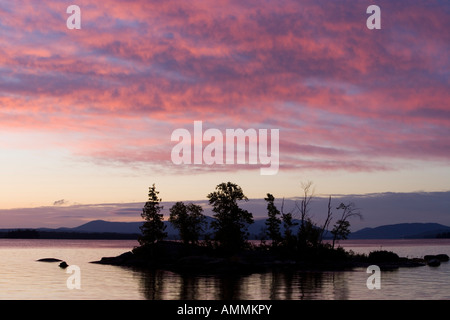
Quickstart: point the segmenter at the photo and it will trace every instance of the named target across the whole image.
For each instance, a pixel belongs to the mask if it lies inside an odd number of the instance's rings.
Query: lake
[[[435,300],[450,299],[450,262],[444,262],[438,267],[425,266],[414,268],[406,268],[381,272],[381,289],[369,290],[365,284],[370,275],[365,268],[358,268],[353,271],[319,272],[260,273],[247,276],[183,276],[167,271],[144,272],[128,268],[89,263],[105,256],[115,256],[129,250],[138,245],[137,241],[129,240],[56,240],[0,239],[0,299],[21,300],[29,299],[50,300],[179,300],[229,300],[233,299],[248,300],[313,300],[408,299],[431,299]],[[442,253],[450,255],[450,239],[423,239],[419,240],[351,240],[341,241],[340,245],[346,249],[361,253],[367,253],[374,250],[392,250],[401,256],[414,257]],[[61,259],[72,265],[78,266],[80,271],[80,289],[69,289],[67,283],[72,274],[59,267],[57,263],[39,262],[35,260],[51,257]]]

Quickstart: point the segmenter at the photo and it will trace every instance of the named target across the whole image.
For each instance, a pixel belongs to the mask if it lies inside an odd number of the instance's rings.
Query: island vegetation
[[[353,268],[357,266],[367,266],[375,263],[385,269],[403,266],[417,266],[424,265],[423,261],[401,258],[393,252],[381,251],[365,255],[347,251],[337,245],[338,241],[347,238],[350,232],[350,219],[357,217],[362,218],[360,210],[352,203],[342,203],[334,209],[331,204],[331,197],[329,197],[325,221],[320,225],[312,219],[311,204],[314,194],[311,181],[302,184],[302,196],[293,209],[285,212],[283,199],[280,209],[276,206],[274,195],[267,193],[265,200],[267,204],[267,215],[265,233],[266,239],[257,244],[249,241],[248,226],[254,222],[252,213],[242,208],[239,203],[248,200],[241,187],[233,182],[220,183],[207,197],[214,213],[210,226],[213,232],[205,234],[207,223],[201,206],[190,203],[177,202],[170,209],[169,222],[179,231],[180,241],[167,241],[164,220],[162,201],[154,183],[149,189],[148,200],[145,204],[141,215],[144,220],[139,238],[139,246],[117,257],[104,257],[96,263],[155,269],[164,269],[182,273],[248,273],[272,270],[299,269],[304,270],[332,270]],[[331,241],[324,241],[324,235],[331,226]]]

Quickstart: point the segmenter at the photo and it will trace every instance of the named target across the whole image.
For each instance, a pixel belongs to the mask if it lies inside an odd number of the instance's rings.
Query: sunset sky
[[[450,1],[432,1],[231,0],[100,1],[74,0],[66,1],[0,0],[0,228],[10,226],[72,226],[99,217],[94,214],[76,220],[69,209],[81,205],[145,203],[149,186],[155,183],[164,201],[203,200],[221,182],[231,181],[240,185],[249,198],[262,199],[268,191],[278,197],[300,196],[302,181],[313,181],[317,195],[431,192],[450,191]],[[229,128],[279,129],[280,165],[277,175],[260,176],[259,165],[174,165],[170,154],[176,142],[171,141],[171,133],[179,127],[193,132],[193,121],[202,121],[204,129],[214,128],[224,132]],[[368,30],[366,8],[372,4],[381,7],[381,30]],[[73,3],[81,8],[81,29],[68,30],[66,9]],[[43,212],[65,207],[47,221]],[[20,218],[20,212],[37,208],[39,213]],[[119,220],[117,216],[101,215],[104,220]],[[129,215],[121,220],[140,219]]]

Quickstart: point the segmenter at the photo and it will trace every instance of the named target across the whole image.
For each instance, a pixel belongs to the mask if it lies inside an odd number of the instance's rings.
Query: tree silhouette
[[[276,207],[274,203],[275,198],[272,194],[268,193],[266,198],[263,199],[267,201],[268,218],[265,223],[267,227],[266,232],[268,236],[272,241],[272,246],[278,246],[282,240],[282,236],[280,230],[281,220],[278,216],[282,214]]]
[[[316,246],[318,243],[319,237],[316,226],[310,217],[310,205],[312,200],[314,196],[314,190],[312,189],[313,183],[310,181],[301,183],[303,191],[303,196],[300,205],[296,202],[297,209],[300,213],[300,227],[298,231],[298,245],[301,250],[309,246]]]
[[[335,224],[331,232],[333,235],[332,247],[334,248],[335,244],[335,241],[340,239],[345,240],[350,233],[350,222],[347,220],[355,215],[361,219],[362,215],[359,210],[355,207],[354,203],[350,203],[346,205],[342,203],[335,209],[343,210],[342,216]]]
[[[327,229],[332,219],[332,216],[333,214],[331,210],[331,196],[329,196],[328,205],[327,216],[323,225],[321,229],[320,234],[319,242],[322,242],[325,232]]]
[[[253,217],[251,213],[240,208],[237,202],[241,200],[248,201],[241,188],[241,187],[233,183],[230,182],[226,183],[222,183],[216,186],[216,191],[208,194],[209,203],[213,206],[214,217],[217,218],[211,223],[211,227],[215,230],[215,238],[219,243],[219,245],[228,251],[234,252],[244,247],[248,238],[247,226],[253,222]]]
[[[145,204],[141,216],[145,221],[140,228],[142,235],[138,238],[140,245],[150,245],[164,239],[168,235],[165,231],[166,227],[163,221],[163,214],[160,213],[163,208],[159,203],[163,200],[157,197],[159,193],[156,188],[154,183],[149,189],[148,200]]]
[[[310,219],[309,214],[310,208],[310,204],[313,198],[314,194],[314,190],[311,190],[313,184],[311,180],[307,182],[302,182],[301,184],[303,191],[303,197],[299,206],[297,202],[296,201],[296,206],[300,213],[300,232],[303,232],[303,229],[306,228],[305,223]]]
[[[206,223],[206,218],[203,214],[203,209],[201,206],[190,203],[191,204],[186,205],[182,202],[176,202],[170,209],[170,215],[169,220],[175,228],[179,230],[179,233],[182,241],[187,244],[190,243],[197,243],[201,234],[203,231],[203,227]]]
[[[284,246],[291,250],[293,250],[295,247],[297,240],[296,236],[293,233],[292,228],[293,228],[299,224],[295,222],[294,221],[292,212],[289,212],[285,213],[284,210],[284,197],[283,200],[281,208],[281,218],[283,223],[284,229],[284,237],[283,242]]]

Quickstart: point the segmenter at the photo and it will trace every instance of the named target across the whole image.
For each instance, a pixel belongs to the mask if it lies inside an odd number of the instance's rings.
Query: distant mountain
[[[139,228],[144,222],[111,222],[100,220],[95,220],[74,228],[59,228],[58,231],[62,231],[62,229],[72,232],[100,232],[117,233],[136,234],[140,234],[141,232]],[[266,219],[257,219],[248,227],[249,237],[251,239],[261,239],[264,235],[266,228],[265,223]],[[177,239],[179,236],[178,230],[175,229],[170,222],[164,221],[169,239]],[[208,228],[206,228],[205,233],[213,234],[214,230],[210,227],[210,223],[215,219],[207,215],[206,220],[208,224]],[[300,221],[294,219],[293,223],[297,223],[297,227],[294,227],[293,232],[296,233],[300,225]],[[283,226],[281,226],[281,232],[285,231],[284,230]],[[330,233],[326,232],[326,236]]]
[[[59,228],[55,229],[45,228],[32,229],[40,232],[41,238],[47,237],[48,238],[65,237],[69,236],[76,239],[78,233],[80,238],[85,237],[97,237],[93,234],[103,234],[104,237],[115,238],[113,237],[122,238],[125,236],[128,238],[136,238],[141,232],[139,228],[144,222],[113,222],[101,220],[94,220],[73,228]],[[349,234],[349,239],[396,239],[419,238],[435,238],[440,234],[450,233],[450,227],[436,223],[404,223],[400,224],[386,225],[373,228],[365,228]],[[265,219],[257,219],[248,227],[249,239],[261,239],[264,237],[266,228]],[[168,221],[164,221],[168,235],[168,239],[179,239],[178,231]],[[209,225],[214,218],[207,216],[208,227],[205,232],[213,235],[213,230]],[[0,238],[11,231],[17,230],[18,228],[13,229],[0,229]],[[300,224],[300,220],[293,220],[298,224],[292,232],[296,233]],[[331,238],[330,232],[326,230],[324,238]],[[281,225],[281,232],[284,231]]]
[[[68,229],[73,232],[104,232],[117,233],[136,234],[140,234],[141,232],[139,228],[144,222],[112,222],[101,220],[94,220],[74,228]]]
[[[350,234],[348,239],[396,239],[419,238],[435,238],[440,233],[450,232],[450,227],[436,223],[400,223],[402,224],[385,225],[373,228],[365,228]]]

